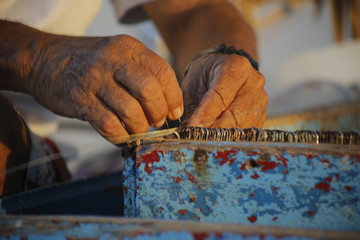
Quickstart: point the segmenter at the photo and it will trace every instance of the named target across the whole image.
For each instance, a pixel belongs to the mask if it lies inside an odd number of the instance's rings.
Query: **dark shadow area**
[[[32,190],[5,197],[1,199],[1,205],[7,214],[16,214],[63,215],[91,215],[114,216],[123,216],[123,195],[122,180],[123,182],[122,172],[116,172],[95,178],[91,178],[63,184],[47,188]]]

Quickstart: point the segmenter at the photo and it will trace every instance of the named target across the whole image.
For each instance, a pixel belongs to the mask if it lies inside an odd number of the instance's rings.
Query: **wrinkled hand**
[[[164,124],[166,118],[179,119],[183,111],[182,94],[173,71],[169,64],[147,48],[139,41],[129,36],[121,35],[113,37],[93,38],[59,37],[46,45],[37,57],[33,72],[30,78],[30,92],[41,104],[60,115],[77,118],[88,122],[102,135],[111,142],[116,142],[117,137],[130,134],[146,132],[149,126],[159,127]]]
[[[224,128],[239,127],[243,128],[256,127],[262,127],[266,117],[266,110],[268,98],[264,88],[265,81],[263,75],[253,68],[247,58],[237,55],[212,54],[210,55],[205,55],[193,62],[182,84],[186,116],[188,120],[187,125],[199,125],[214,128],[220,127]]]

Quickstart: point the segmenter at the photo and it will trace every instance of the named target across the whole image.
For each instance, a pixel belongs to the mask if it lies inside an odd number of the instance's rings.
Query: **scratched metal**
[[[208,222],[237,223],[274,226],[346,230],[360,230],[360,147],[343,147],[319,145],[318,146],[295,144],[267,144],[243,143],[239,144],[224,142],[182,142],[155,143],[144,145],[136,152],[136,165],[130,157],[125,160],[124,182],[125,216],[149,218],[204,221]]]
[[[121,218],[97,217],[43,216],[0,216],[0,240],[20,240],[24,239],[31,240],[53,240],[86,239],[100,239],[104,240],[111,239],[160,240],[165,239],[178,240],[201,240],[222,239],[233,240],[237,239],[258,240],[262,239],[271,240],[280,239],[285,240],[326,239],[359,239],[360,233],[348,232],[285,228],[276,228],[272,227],[223,224],[214,224],[185,221],[167,221]]]

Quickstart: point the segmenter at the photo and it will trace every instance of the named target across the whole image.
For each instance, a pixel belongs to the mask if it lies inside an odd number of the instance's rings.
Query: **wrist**
[[[225,44],[221,44],[216,48],[211,48],[204,51],[193,58],[190,62],[185,69],[183,76],[185,77],[190,68],[192,64],[193,63],[199,59],[205,56],[213,54],[222,54],[229,55],[233,54],[245,57],[247,58],[254,69],[258,71],[259,69],[259,65],[257,61],[253,58],[247,52],[243,50],[237,50],[235,47],[231,46],[227,47]]]
[[[28,93],[31,76],[34,70],[33,68],[37,61],[40,52],[45,48],[46,42],[51,41],[52,35],[37,30],[22,24],[0,20],[0,30],[2,34],[0,37],[0,89],[16,91]]]

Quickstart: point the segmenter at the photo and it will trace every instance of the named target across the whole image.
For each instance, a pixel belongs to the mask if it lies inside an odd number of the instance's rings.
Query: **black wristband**
[[[234,46],[230,46],[228,47],[224,44],[220,44],[218,48],[214,49],[206,50],[208,51],[203,52],[195,57],[188,65],[184,73],[184,77],[185,77],[192,63],[194,62],[201,57],[205,55],[212,54],[234,54],[245,57],[247,58],[252,66],[255,70],[259,71],[259,66],[258,62],[251,57],[248,53],[243,50],[237,50]]]

